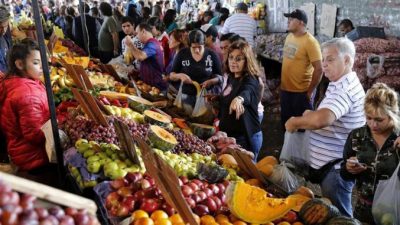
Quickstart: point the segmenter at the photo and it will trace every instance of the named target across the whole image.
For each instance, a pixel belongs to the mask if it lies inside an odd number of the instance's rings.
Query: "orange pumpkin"
[[[274,166],[278,164],[278,160],[273,156],[266,156],[256,164],[256,168],[262,172],[267,176],[271,176],[272,175]]]
[[[254,186],[262,188],[263,186],[261,182],[257,179],[253,179],[255,178],[246,180],[246,183],[251,185]]]
[[[238,166],[238,164],[233,156],[229,154],[223,154],[218,157],[218,161],[223,165],[229,168],[237,168]]]

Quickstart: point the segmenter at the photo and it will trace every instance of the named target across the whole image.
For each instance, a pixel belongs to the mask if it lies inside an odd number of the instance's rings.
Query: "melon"
[[[164,151],[168,151],[173,149],[177,144],[178,143],[175,137],[170,133],[164,129],[159,126],[153,125],[151,125],[149,130],[148,137],[148,138],[153,146],[154,147]]]
[[[153,105],[152,102],[149,101],[143,98],[135,96],[129,96],[128,99],[129,107],[138,112],[142,113],[146,110],[150,109]]]
[[[112,91],[100,91],[99,94],[100,96],[105,97],[110,100],[118,100],[127,101],[128,97],[131,97],[131,95],[125,93],[121,93]]]
[[[303,195],[310,198],[314,198],[314,194],[312,190],[306,187],[302,186],[300,186],[295,192],[295,194],[298,194]]]
[[[362,223],[358,220],[354,218],[351,218],[343,216],[337,216],[339,217],[335,217],[331,219],[330,219],[326,225],[362,225]]]
[[[243,182],[233,182],[229,184],[226,192],[227,204],[231,212],[240,219],[246,222],[254,224],[264,224],[282,217],[292,209],[301,206],[310,199],[300,195],[291,195],[286,198],[269,198],[266,191],[262,189]]]
[[[340,214],[339,210],[334,206],[330,204],[329,204],[323,200],[315,198],[309,201],[303,205],[299,213],[299,215],[303,222],[307,225],[325,225],[331,218],[339,216]]]
[[[192,130],[192,133],[202,139],[207,139],[209,138],[216,133],[216,130],[214,126],[202,124],[196,123],[191,123],[190,126]]]
[[[149,123],[153,125],[156,125],[164,127],[168,127],[171,122],[170,118],[157,112],[155,112],[151,110],[145,110],[143,114],[144,114],[144,116],[145,122]]]

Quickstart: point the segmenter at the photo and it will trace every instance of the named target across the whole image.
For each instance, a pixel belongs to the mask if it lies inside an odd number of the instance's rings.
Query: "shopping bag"
[[[307,131],[303,132],[294,132],[292,133],[285,131],[284,142],[280,156],[280,161],[284,161],[291,164],[295,167],[296,171],[302,174],[308,174],[308,168],[310,159],[309,144],[309,139],[310,131],[305,130]]]
[[[193,120],[193,121],[204,124],[212,124],[214,120],[215,117],[212,109],[212,105],[209,104],[206,99],[207,91],[205,88],[202,88],[199,95],[197,96],[195,105],[191,116]]]
[[[181,81],[179,89],[173,104],[175,106],[178,108],[182,108],[183,107],[182,102],[182,97],[183,81]]]
[[[372,211],[373,216],[376,224],[379,225],[396,225],[400,224],[400,179],[397,175],[399,171],[400,163],[390,179],[386,180],[380,180],[375,191],[373,202]]]
[[[274,167],[272,175],[269,178],[273,183],[281,188],[286,192],[288,193],[292,193],[298,189],[300,185],[300,183],[298,179],[294,173],[289,169],[290,165],[284,161]]]

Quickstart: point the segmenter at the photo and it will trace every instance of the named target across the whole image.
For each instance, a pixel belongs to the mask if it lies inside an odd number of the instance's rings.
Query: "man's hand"
[[[354,174],[358,174],[366,170],[367,168],[367,167],[360,163],[358,161],[356,157],[350,157],[346,162],[346,170],[350,173],[356,175]]]
[[[285,127],[286,131],[290,132],[291,133],[292,133],[296,131],[297,131],[298,128],[295,126],[295,122],[297,118],[296,117],[292,117],[285,123]]]
[[[303,116],[305,116],[310,113],[314,111],[311,110],[306,110],[303,112]]]
[[[182,73],[178,73],[180,74],[177,74],[178,78],[186,84],[192,84],[193,82],[190,77],[186,74]]]
[[[134,48],[134,44],[132,39],[128,34],[125,38],[125,44],[128,48],[132,48],[133,49]]]

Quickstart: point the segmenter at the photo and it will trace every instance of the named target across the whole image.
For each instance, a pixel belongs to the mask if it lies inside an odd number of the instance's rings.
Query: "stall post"
[[[88,32],[86,23],[85,6],[84,2],[81,0],[79,0],[79,7],[81,22],[82,31],[84,44],[85,50],[88,54],[90,58],[91,54],[88,43]]]
[[[51,84],[47,54],[46,46],[44,38],[43,25],[42,26],[41,15],[39,9],[38,0],[32,0],[32,6],[34,19],[36,27],[37,37],[40,48],[40,53],[42,61],[42,66],[48,102],[50,112],[50,116],[54,141],[57,159],[58,165],[58,172],[59,184],[61,188],[65,180],[65,174],[63,162],[63,152],[59,136],[58,125],[56,117],[56,112]]]

